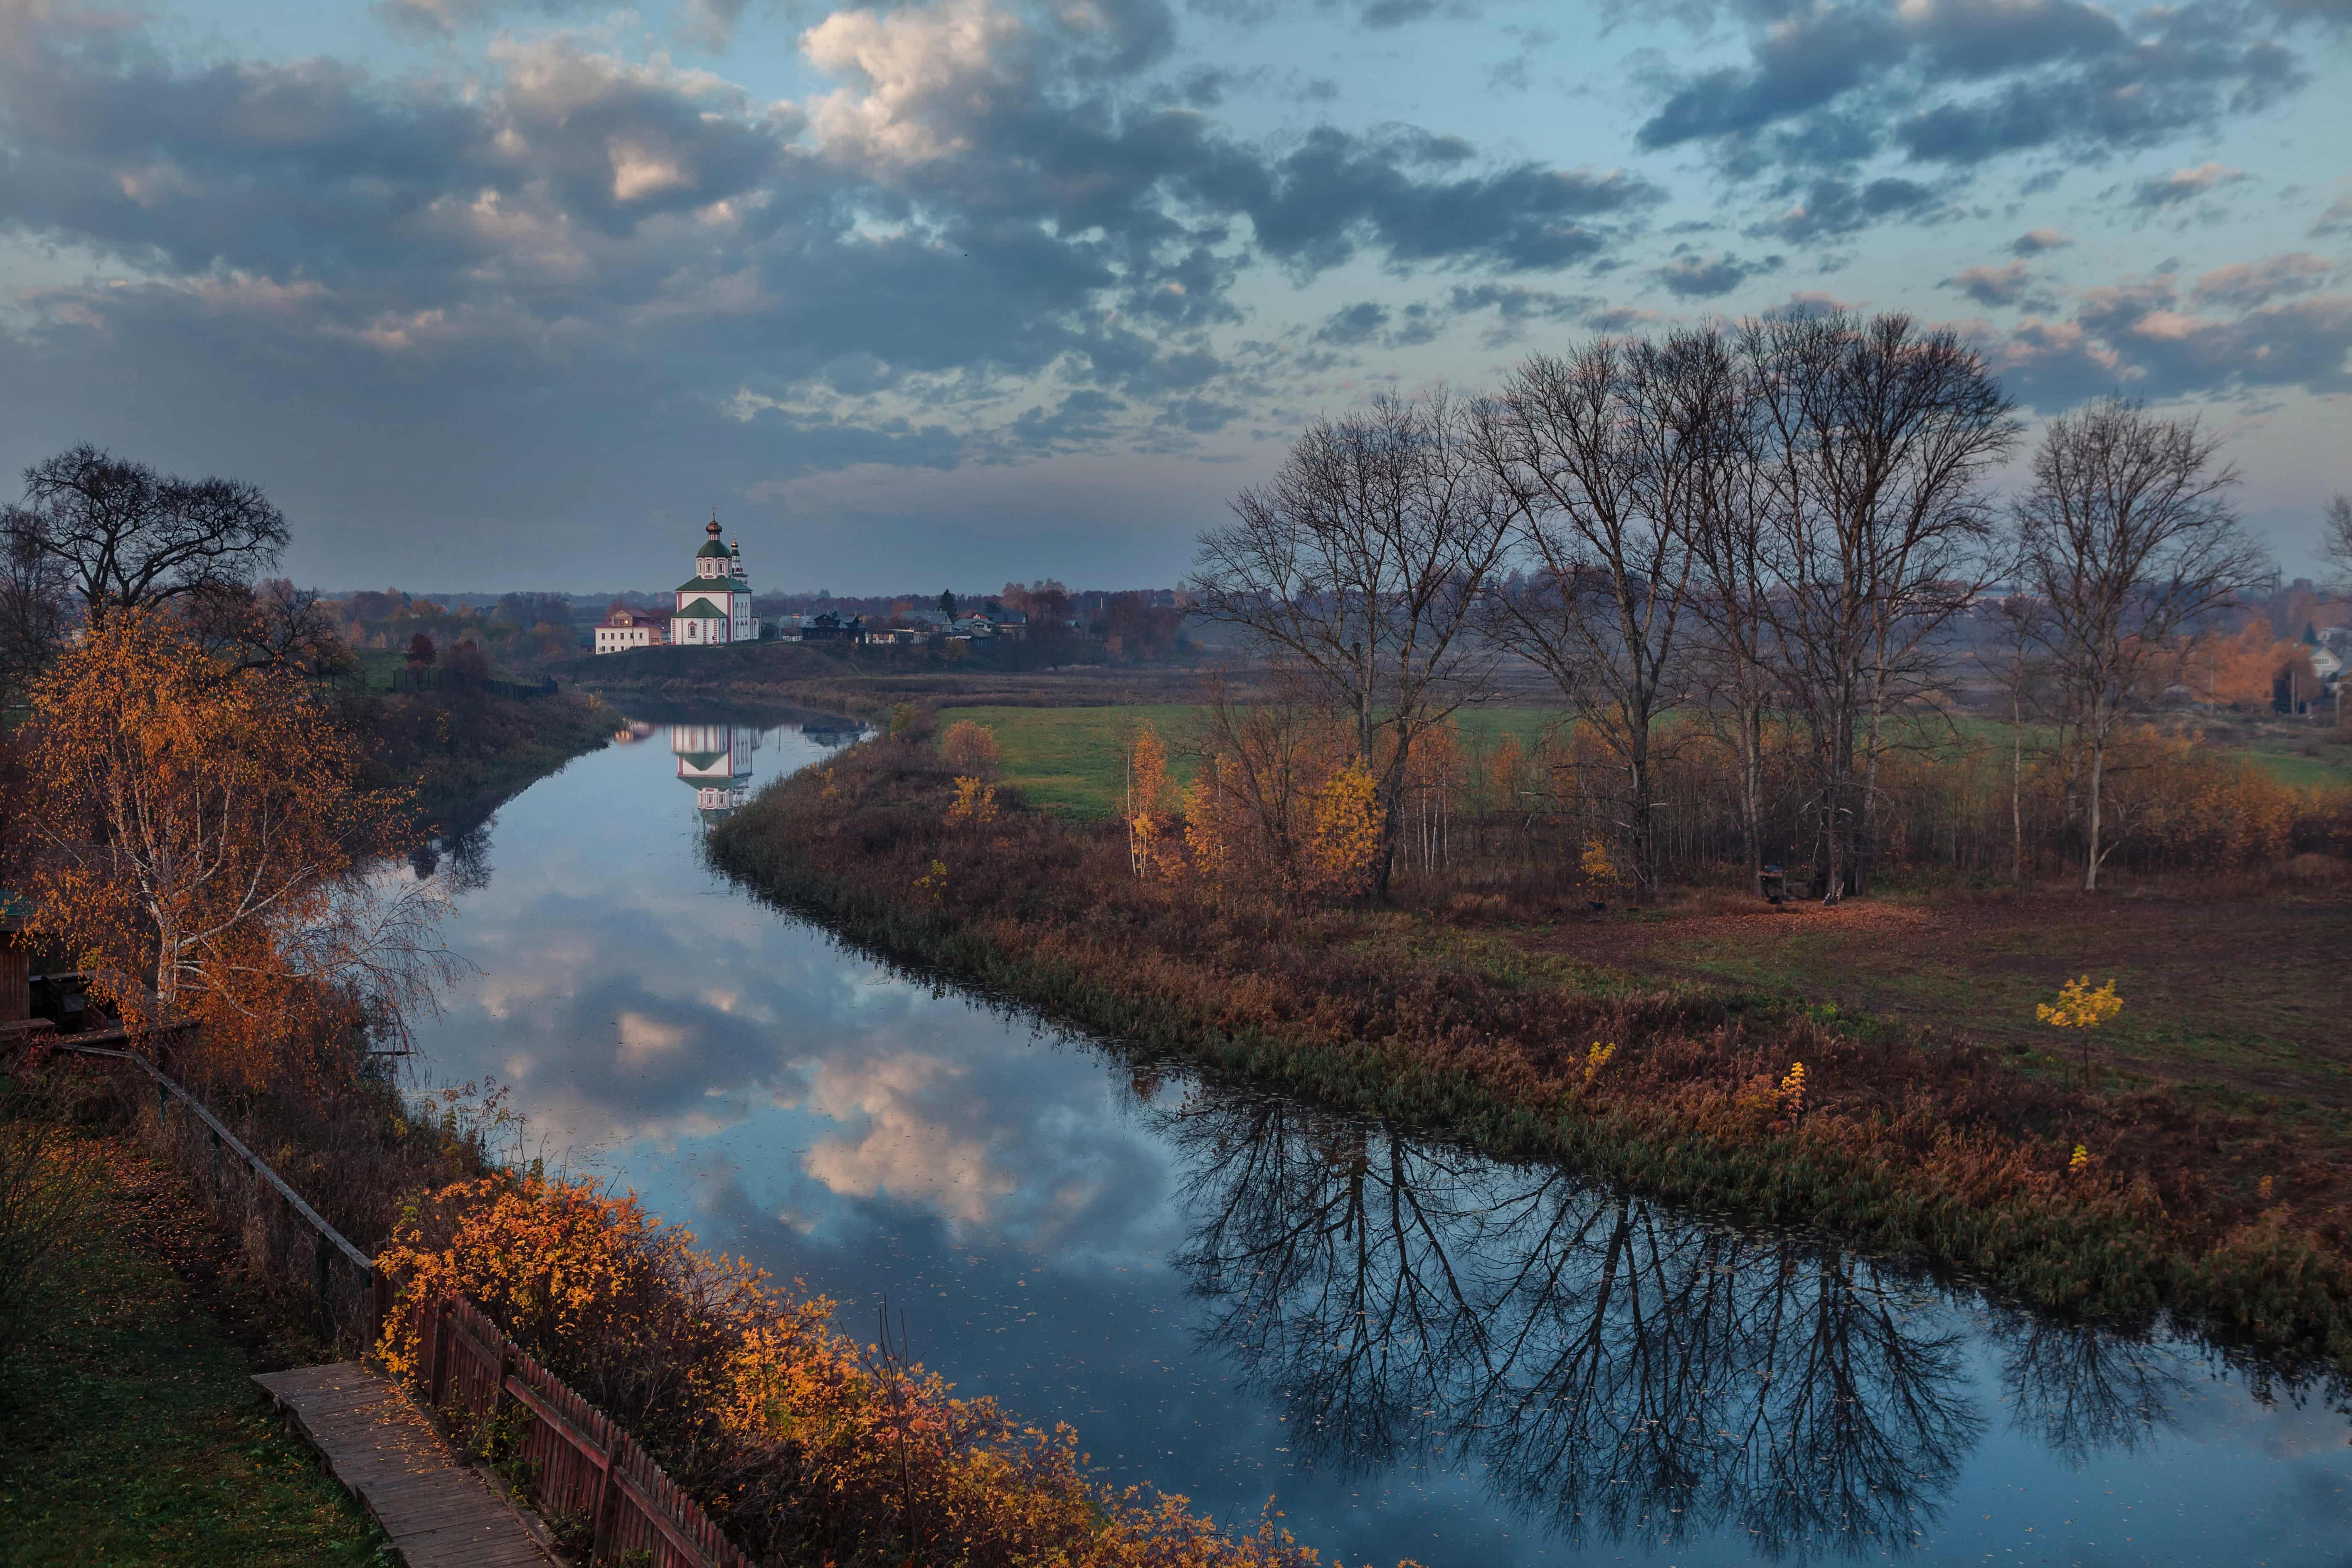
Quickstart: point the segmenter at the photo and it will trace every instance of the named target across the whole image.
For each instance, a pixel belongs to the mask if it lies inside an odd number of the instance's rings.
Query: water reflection
[[[677,785],[687,760],[732,790],[824,754],[818,726],[746,726],[742,715],[699,714],[583,761],[507,807],[496,826],[499,878],[463,898],[450,940],[483,969],[428,1041],[446,1078],[500,1077],[554,1142],[722,1247],[868,1311],[878,1294],[908,1310],[921,1355],[969,1392],[996,1394],[1033,1420],[1072,1420],[1109,1477],[1163,1481],[1221,1517],[1248,1518],[1272,1493],[1303,1538],[1344,1560],[1506,1565],[1594,1553],[1680,1564],[1867,1552],[1946,1562],[2034,1546],[2092,1558],[2198,1554],[2344,1565],[2352,1521],[2345,1423],[2180,1345],[2058,1328],[1798,1239],[1734,1234],[1548,1170],[1507,1166],[1129,1060],[896,971],[712,879],[696,859],[703,825]]]

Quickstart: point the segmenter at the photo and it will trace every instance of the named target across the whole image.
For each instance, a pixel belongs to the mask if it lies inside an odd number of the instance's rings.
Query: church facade
[[[759,640],[760,627],[752,610],[752,592],[742,563],[740,542],[724,542],[715,513],[706,529],[707,542],[695,552],[693,574],[673,590],[673,604],[666,615],[661,611],[633,611],[616,604],[595,630],[594,652],[621,652],[632,647],[664,645],[707,646]]]
[[[707,528],[707,542],[696,553],[693,575],[677,586],[669,639],[673,645],[703,645],[758,640],[758,627],[751,610],[751,592],[742,562],[740,542],[725,543],[715,514]]]

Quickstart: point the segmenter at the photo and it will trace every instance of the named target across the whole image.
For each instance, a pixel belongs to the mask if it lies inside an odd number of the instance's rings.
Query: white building
[[[670,622],[669,641],[675,645],[695,646],[758,640],[758,626],[751,609],[752,594],[741,561],[740,542],[730,546],[721,542],[721,531],[714,514],[707,528],[708,541],[696,553],[694,574],[676,589],[676,605]]]
[[[600,655],[635,647],[662,645],[669,641],[669,613],[662,611],[635,610],[616,605],[594,629],[593,652]]]

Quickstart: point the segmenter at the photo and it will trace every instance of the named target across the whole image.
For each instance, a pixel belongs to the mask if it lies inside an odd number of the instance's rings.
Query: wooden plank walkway
[[[411,1568],[548,1568],[549,1560],[510,1509],[456,1455],[416,1407],[383,1377],[353,1362],[257,1375],[255,1380],[286,1408],[344,1485],[357,1494],[381,1522]]]

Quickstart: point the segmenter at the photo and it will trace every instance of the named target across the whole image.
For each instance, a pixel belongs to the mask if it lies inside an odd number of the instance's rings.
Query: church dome
[[[721,529],[714,514],[706,530],[708,541],[697,552],[698,558],[708,557],[727,558],[730,552],[720,538]]]

